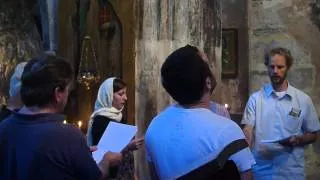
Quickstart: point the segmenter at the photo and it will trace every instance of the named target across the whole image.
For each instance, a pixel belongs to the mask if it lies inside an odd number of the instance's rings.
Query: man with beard
[[[265,57],[265,64],[267,67],[271,83],[265,85],[258,91],[251,95],[247,103],[242,122],[245,126],[244,131],[256,161],[256,164],[253,168],[254,179],[274,179],[279,180],[288,179],[304,179],[304,146],[314,142],[320,129],[320,125],[315,108],[310,97],[301,91],[291,86],[286,78],[288,70],[290,69],[293,59],[289,50],[282,48],[274,48]]]

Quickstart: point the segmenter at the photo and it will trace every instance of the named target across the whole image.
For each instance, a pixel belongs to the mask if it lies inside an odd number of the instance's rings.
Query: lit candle
[[[65,120],[64,119],[63,124],[67,124],[67,121]]]
[[[78,123],[77,123],[79,128],[81,128],[82,124],[82,121],[78,121]]]
[[[228,105],[228,104],[226,104],[224,105],[227,110],[229,106]]]

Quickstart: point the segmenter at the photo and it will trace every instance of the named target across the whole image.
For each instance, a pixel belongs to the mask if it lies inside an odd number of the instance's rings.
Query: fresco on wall
[[[34,6],[33,2],[25,1],[3,1],[0,6],[0,10],[1,14],[0,19],[0,81],[0,104],[6,104],[8,97],[9,82],[12,72],[16,65],[20,62],[25,61],[32,57],[39,52],[40,48],[40,38],[33,20],[33,15],[30,9]]]
[[[237,29],[222,29],[222,49],[221,60],[222,68],[221,72],[222,78],[235,78],[237,77],[238,67],[238,38],[238,33]]]

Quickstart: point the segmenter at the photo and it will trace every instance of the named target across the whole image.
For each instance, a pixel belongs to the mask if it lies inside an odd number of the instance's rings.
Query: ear
[[[57,102],[61,102],[63,98],[63,92],[60,87],[56,87],[54,91],[55,101]]]
[[[209,77],[207,77],[206,80],[206,84],[205,85],[208,90],[211,90],[212,88],[212,83]]]
[[[209,60],[207,56],[204,52],[200,51],[198,53],[203,60],[207,63],[209,63]]]

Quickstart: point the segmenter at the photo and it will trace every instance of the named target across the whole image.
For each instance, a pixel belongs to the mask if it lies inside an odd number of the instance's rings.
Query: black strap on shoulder
[[[178,178],[178,180],[204,179],[209,176],[215,174],[224,167],[230,156],[238,152],[243,149],[248,147],[248,145],[245,139],[240,139],[232,142],[226,146],[223,150],[217,157],[217,158],[209,162],[190,172]]]

